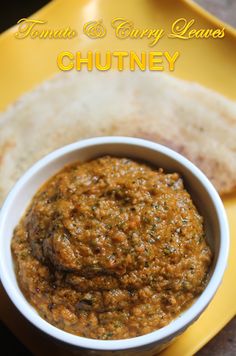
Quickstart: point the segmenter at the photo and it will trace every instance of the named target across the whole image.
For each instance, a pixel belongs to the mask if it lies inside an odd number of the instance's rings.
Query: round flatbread
[[[28,167],[44,155],[61,146],[88,137],[106,135],[123,135],[147,138],[168,146],[183,154],[203,170],[221,194],[233,191],[236,187],[236,103],[229,100],[218,94],[195,83],[189,82],[174,78],[162,73],[137,72],[133,73],[127,72],[75,72],[67,73],[63,72],[46,81],[30,92],[24,95],[4,112],[0,114],[0,204],[12,186]]]

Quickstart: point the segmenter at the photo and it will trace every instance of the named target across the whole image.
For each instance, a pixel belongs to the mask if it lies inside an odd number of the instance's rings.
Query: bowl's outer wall
[[[9,280],[14,281],[14,289],[24,298],[17,284],[11,252],[10,243],[14,229],[35,193],[43,183],[67,164],[77,161],[83,162],[103,155],[109,155],[125,157],[136,159],[147,162],[157,168],[162,168],[169,172],[179,172],[183,178],[186,187],[192,196],[200,212],[203,216],[206,223],[207,238],[214,252],[216,262],[220,246],[220,228],[216,208],[207,190],[189,168],[184,166],[175,158],[169,156],[165,153],[156,151],[152,148],[147,147],[143,147],[138,144],[110,142],[103,143],[98,142],[93,145],[91,141],[91,145],[85,144],[85,145],[52,159],[50,155],[45,158],[40,167],[36,165],[25,175],[21,185],[16,186],[13,197],[8,207],[11,213],[11,217],[4,226],[4,241],[1,241],[5,253],[3,256],[7,268],[7,272]],[[145,346],[134,347],[133,351],[148,349],[149,354],[155,349],[161,347],[167,343],[177,335],[183,332],[186,327],[199,317],[199,312],[193,319],[174,333],[163,339]],[[37,314],[34,308],[30,306],[32,313]],[[207,305],[206,303],[200,312],[202,312]],[[88,349],[89,347],[89,338],[88,340]],[[50,330],[51,324],[48,328]]]

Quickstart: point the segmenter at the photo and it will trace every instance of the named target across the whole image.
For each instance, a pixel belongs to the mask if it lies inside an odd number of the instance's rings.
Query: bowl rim
[[[210,302],[217,290],[221,282],[226,267],[229,250],[229,231],[227,219],[223,204],[216,190],[206,176],[191,162],[180,154],[167,147],[157,143],[139,138],[116,136],[103,136],[84,139],[62,147],[50,153],[42,158],[27,170],[16,183],[8,195],[0,211],[0,277],[5,290],[13,303],[28,321],[45,333],[61,341],[81,348],[108,351],[121,350],[144,346],[153,343],[164,342],[179,333],[195,320],[200,315]],[[30,178],[36,174],[45,166],[68,153],[93,146],[105,145],[103,144],[120,144],[138,146],[158,152],[170,157],[183,166],[194,175],[207,191],[210,198],[215,207],[220,229],[220,241],[219,254],[213,272],[207,285],[202,293],[189,308],[184,311],[181,315],[162,328],[147,334],[140,336],[126,339],[112,340],[106,340],[92,339],[71,334],[56,327],[44,320],[30,304],[12,280],[8,273],[7,259],[3,244],[3,240],[4,226],[9,217],[9,209],[13,200]]]

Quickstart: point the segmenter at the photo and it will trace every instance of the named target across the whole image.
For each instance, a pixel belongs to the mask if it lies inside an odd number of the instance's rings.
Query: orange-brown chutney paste
[[[116,339],[133,337],[151,332],[167,324],[189,306],[204,289],[212,257],[211,252],[205,240],[202,218],[194,205],[188,192],[183,188],[183,182],[178,173],[167,174],[161,169],[157,170],[129,159],[106,156],[86,163],[76,163],[66,167],[49,180],[35,195],[26,213],[15,230],[12,242],[12,250],[15,262],[17,278],[21,288],[29,302],[34,306],[42,317],[57,327],[74,334],[96,339]]]

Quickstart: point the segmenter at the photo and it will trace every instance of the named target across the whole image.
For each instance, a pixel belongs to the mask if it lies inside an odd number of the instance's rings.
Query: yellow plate
[[[105,0],[54,0],[31,17],[48,21],[48,27],[55,28],[69,26],[76,29],[81,35],[77,38],[70,40],[48,40],[29,39],[18,40],[14,38],[16,26],[8,30],[0,36],[0,70],[1,86],[0,109],[3,109],[26,91],[59,71],[55,61],[59,52],[66,50],[74,52],[81,50],[85,54],[87,50],[135,50],[138,54],[142,50],[150,51],[146,40],[120,40],[115,37],[111,29],[106,37],[98,40],[90,40],[82,34],[83,24],[88,21],[102,19],[106,27],[110,28],[111,19],[115,17],[124,17],[132,20],[139,27],[165,28],[167,33],[173,21],[178,18],[184,17],[189,20],[196,19],[196,28],[209,28],[222,26],[226,28],[226,38],[215,40],[210,39],[192,40],[174,40],[163,38],[152,50],[180,51],[180,57],[176,65],[176,70],[170,74],[178,77],[198,82],[221,93],[230,98],[236,99],[236,77],[235,73],[236,53],[236,32],[232,29],[204,11],[191,1],[183,0],[121,0],[117,1]],[[235,284],[236,260],[236,195],[223,198],[230,224],[231,242],[229,264],[222,284],[213,301],[197,322],[192,326],[167,349],[162,354],[166,356],[170,355],[181,356],[190,355],[196,352],[220,330],[236,313],[236,288]],[[11,304],[1,287],[0,292],[1,304],[0,314],[3,320],[11,329],[35,354],[48,354],[56,351],[58,355],[62,354],[60,347],[47,338],[25,321]]]

